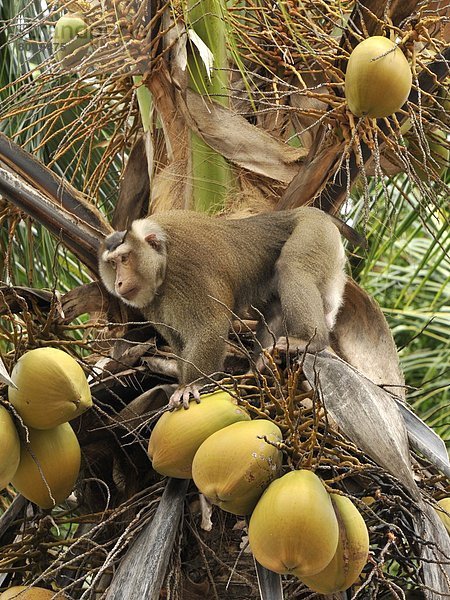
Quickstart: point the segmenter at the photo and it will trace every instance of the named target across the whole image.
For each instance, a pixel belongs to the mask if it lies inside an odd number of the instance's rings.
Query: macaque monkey
[[[291,347],[297,342],[304,345],[308,342],[310,351],[318,351],[329,345],[329,333],[332,329],[342,300],[346,277],[344,270],[345,254],[337,224],[338,220],[315,208],[303,207],[297,209],[263,214],[239,219],[223,219],[188,211],[173,211],[134,221],[128,231],[115,232],[106,238],[99,251],[99,272],[106,289],[129,305],[139,309],[167,341],[178,358],[179,387],[170,399],[170,406],[187,405],[191,394],[199,401],[199,387],[193,383],[196,379],[222,371],[231,316],[230,310],[238,312],[253,306],[263,314],[266,322],[258,327],[257,336],[264,346],[264,331],[269,327],[278,338],[288,334]],[[341,223],[347,235],[354,230]]]

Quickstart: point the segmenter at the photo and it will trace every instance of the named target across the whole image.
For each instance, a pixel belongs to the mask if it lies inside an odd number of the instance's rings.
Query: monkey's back
[[[266,213],[239,219],[225,219],[191,211],[174,211],[156,214],[150,218],[159,224],[167,234],[167,274],[165,287],[161,291],[161,296],[173,295],[179,305],[192,306],[193,296],[203,308],[209,297],[218,298],[230,308],[237,308],[253,303],[262,302],[272,294],[271,283],[274,277],[275,264],[284,245],[298,224],[304,220],[306,228],[310,222],[322,221],[338,232],[326,214],[315,208],[303,207],[294,210]]]
[[[252,281],[255,285],[268,278],[283,246],[295,227],[297,219],[293,211],[263,214],[241,219],[227,219],[214,217],[191,211],[173,211],[169,213],[157,214],[153,219],[160,224],[167,233],[168,268],[178,271],[183,270],[183,280],[188,272],[194,280],[201,272],[207,277],[215,277],[234,288],[242,281],[245,287]],[[178,274],[172,273],[176,278]]]

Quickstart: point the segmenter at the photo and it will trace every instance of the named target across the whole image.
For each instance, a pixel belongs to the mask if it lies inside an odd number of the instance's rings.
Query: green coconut
[[[369,547],[369,537],[367,527],[360,513],[350,499],[336,494],[330,494],[339,526],[339,539],[337,549],[333,558],[324,570],[311,577],[301,577],[302,581],[312,590],[324,594],[330,594],[346,590],[357,581],[368,559]]]
[[[282,441],[281,430],[269,420],[257,420],[235,423],[210,436],[200,447],[195,455],[192,466],[193,479],[199,490],[213,503],[228,512],[240,515],[250,514],[264,490],[274,478],[279,476],[283,456],[277,445]]]
[[[55,348],[46,347],[32,350],[24,354],[17,362],[10,377],[18,388],[8,387],[8,398],[27,426],[37,429],[50,429],[79,416],[92,405],[90,388],[82,368],[70,355],[63,351]]]
[[[271,571],[282,574],[296,574],[299,578],[308,577],[320,572],[328,565],[335,555],[339,538],[339,530],[337,518],[330,497],[318,476],[307,470],[296,470],[288,473],[270,484],[258,502],[251,516],[249,526],[249,543],[254,556],[259,563]]]
[[[53,36],[53,47],[57,61],[62,62],[64,67],[70,67],[78,65],[89,51],[91,36],[90,30],[81,15],[68,13],[60,18],[55,25]]]
[[[4,406],[0,405],[0,490],[4,489],[6,485],[10,482],[16,471],[19,463],[20,455],[20,440],[12,418],[9,412]]]
[[[42,508],[51,508],[65,500],[73,490],[80,470],[81,454],[77,438],[68,422],[49,430],[39,430],[29,428],[29,445],[22,442],[20,460],[19,465],[11,483],[22,495]]]
[[[175,478],[188,479],[192,477],[192,462],[195,454],[202,443],[211,435],[222,428],[239,421],[249,421],[250,417],[246,410],[238,405],[233,397],[225,391],[220,390],[211,394],[202,395],[200,404],[192,401],[188,410],[180,409],[164,413],[155,425],[149,440],[148,451],[153,467],[158,473]]]
[[[366,39],[355,47],[350,56],[345,77],[345,95],[350,111],[358,117],[366,116],[376,118],[386,117],[398,111],[407,100],[412,86],[412,75],[410,67],[404,54],[390,39],[380,36],[374,36]]]

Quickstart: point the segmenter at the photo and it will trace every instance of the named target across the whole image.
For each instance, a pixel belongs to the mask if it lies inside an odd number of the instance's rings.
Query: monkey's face
[[[163,236],[159,236],[153,231],[148,231],[149,228],[138,224],[143,222],[135,221],[130,232],[116,232],[108,236],[101,247],[99,265],[100,275],[107,289],[127,304],[142,309],[151,303],[164,278],[166,261],[166,254]]]

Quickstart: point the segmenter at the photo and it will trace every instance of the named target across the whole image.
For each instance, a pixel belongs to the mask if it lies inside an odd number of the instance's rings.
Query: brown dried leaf
[[[144,138],[140,137],[134,145],[131,151],[122,177],[118,199],[112,221],[113,229],[120,230],[127,229],[133,220],[144,217],[147,214],[150,194],[150,183],[148,173],[147,157]]]
[[[277,140],[266,132],[249,123],[246,119],[219,104],[188,90],[184,107],[180,98],[180,106],[184,111],[189,124],[204,140],[208,145],[233,163],[250,171],[277,181],[289,183],[298,171],[298,163],[308,152],[304,149],[294,148]]]
[[[387,390],[402,398],[405,396],[404,378],[399,365],[397,350],[388,324],[378,304],[361,288],[353,280],[348,279],[345,290],[344,303],[337,317],[333,332],[334,339],[332,346],[339,356],[376,384],[385,386]]]
[[[82,314],[89,314],[93,319],[95,315],[105,314],[108,310],[111,299],[99,282],[94,282],[76,287],[62,297],[61,301],[63,313],[62,321],[66,322],[70,322]]]
[[[151,204],[151,213],[180,209],[187,209],[191,208],[189,201],[191,194],[191,188],[190,179],[188,176],[188,159],[172,162],[160,171],[154,177],[153,182]]]
[[[297,171],[287,187],[277,207],[278,210],[289,209],[311,204],[314,200],[326,186],[332,176],[337,170],[342,153],[344,149],[344,142],[338,142],[334,138],[326,141],[320,149],[316,150],[312,147],[306,160]]]
[[[9,312],[16,313],[22,311],[24,308],[24,303],[31,311],[35,305],[36,306],[44,310],[48,310],[53,298],[53,293],[49,291],[36,289],[22,286],[2,286],[0,289],[0,315]]]

